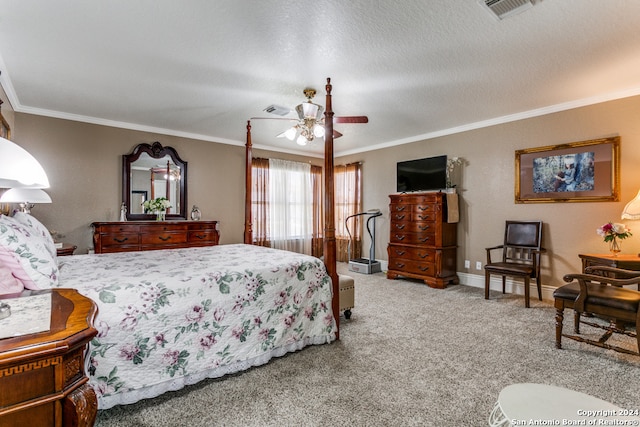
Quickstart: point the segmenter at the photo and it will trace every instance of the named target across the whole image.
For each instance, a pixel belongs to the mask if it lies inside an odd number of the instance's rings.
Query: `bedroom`
[[[580,269],[578,253],[606,251],[606,246],[594,230],[606,221],[617,221],[626,202],[632,199],[640,187],[640,173],[635,166],[640,161],[640,125],[636,115],[640,108],[640,96],[630,91],[617,98],[603,98],[598,102],[489,126],[426,138],[397,146],[349,154],[338,154],[336,162],[341,164],[357,161],[363,162],[364,206],[388,212],[388,195],[395,192],[395,165],[397,161],[443,154],[465,158],[468,163],[463,166],[460,181],[462,219],[458,233],[458,272],[463,284],[482,286],[482,271],[463,268],[464,260],[484,262],[484,249],[500,239],[505,220],[513,218],[540,219],[546,223],[545,245],[551,255],[542,262],[546,298],[560,284],[562,275]],[[203,212],[203,219],[220,220],[221,244],[242,242],[243,178],[243,146],[164,134],[159,129],[133,130],[31,113],[27,110],[14,112],[3,84],[1,112],[12,128],[13,138],[40,160],[54,185],[48,191],[53,200],[52,204],[35,206],[34,215],[50,228],[64,235],[64,240],[78,245],[78,253],[84,253],[91,245],[91,221],[117,220],[120,203],[121,157],[139,143],[157,141],[176,148],[183,158],[189,162],[190,173],[189,204],[197,204]],[[513,203],[514,150],[580,141],[617,135],[622,141],[620,201],[608,203],[563,203],[520,205]],[[293,159],[322,164],[319,156],[305,156],[262,148],[254,150],[256,156]],[[376,258],[385,261],[389,230],[388,218],[379,222]],[[624,241],[623,252],[640,253],[638,236]],[[243,117],[234,127],[235,140],[242,141],[244,137],[244,121],[249,117]],[[335,103],[340,103],[341,82],[333,74]],[[304,83],[317,85],[321,96],[324,74],[319,79]],[[636,227],[633,222],[627,222],[633,232]],[[349,129],[341,129],[347,138]],[[293,96],[300,97],[300,87]],[[554,2],[547,0],[539,6]]]

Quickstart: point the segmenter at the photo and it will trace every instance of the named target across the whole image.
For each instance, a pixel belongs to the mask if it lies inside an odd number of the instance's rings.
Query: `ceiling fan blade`
[[[340,137],[344,135],[339,132],[335,130],[333,132],[333,138],[335,139]]]
[[[339,117],[334,117],[334,122],[337,123],[368,123],[368,117],[366,116],[337,116]]]
[[[251,117],[250,120],[277,120],[294,121],[298,122],[298,119],[293,118],[273,117]]]

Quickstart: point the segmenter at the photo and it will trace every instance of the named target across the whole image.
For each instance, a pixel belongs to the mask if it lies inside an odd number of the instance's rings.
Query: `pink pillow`
[[[11,269],[8,265],[4,264],[4,262],[0,261],[0,295],[19,293],[23,291],[24,289],[22,282],[21,282],[13,276]]]
[[[9,272],[12,278],[18,282],[21,289],[18,292],[22,291],[23,289],[36,290],[40,289],[24,270],[20,262],[12,252],[1,246],[0,247],[0,272]],[[14,284],[9,286],[15,287],[17,285]],[[2,284],[0,282],[0,289],[2,288]]]

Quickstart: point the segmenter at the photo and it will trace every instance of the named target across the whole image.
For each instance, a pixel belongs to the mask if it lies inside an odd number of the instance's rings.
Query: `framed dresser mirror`
[[[182,160],[173,147],[163,147],[158,141],[151,144],[142,143],[136,146],[130,154],[123,155],[123,190],[122,199],[126,207],[126,220],[153,220],[157,216],[152,212],[145,212],[143,205],[145,201],[165,196],[172,203],[166,214],[166,220],[187,219],[187,162]]]

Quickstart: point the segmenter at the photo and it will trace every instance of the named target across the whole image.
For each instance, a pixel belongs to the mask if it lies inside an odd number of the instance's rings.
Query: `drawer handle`
[[[424,206],[418,206],[418,209],[422,211],[425,211],[430,209],[430,207],[428,206],[422,207]]]
[[[128,240],[128,238],[127,237],[123,238],[120,238],[114,237],[114,240],[119,243],[122,243]]]
[[[407,237],[403,235],[398,235],[396,234],[395,236],[397,240],[401,240],[401,241],[405,239]]]
[[[167,241],[171,239],[171,236],[159,236],[159,239],[166,242]]]
[[[420,270],[424,272],[425,272],[430,269],[429,268],[428,266],[427,266],[425,267],[419,267]]]
[[[198,234],[194,235],[196,238],[201,239],[201,240],[206,238],[206,235],[196,235]]]
[[[396,267],[403,268],[405,267],[405,264],[401,263],[396,263]]]
[[[404,229],[406,225],[404,224],[395,224],[396,228],[401,230]]]
[[[406,208],[406,206],[397,206],[396,209],[396,211],[400,211],[401,212],[405,210]]]
[[[418,254],[418,256],[422,259],[428,258],[430,256],[427,252],[427,254]]]
[[[429,240],[429,237],[428,236],[426,237],[418,240],[422,241],[420,242],[425,242]]]
[[[418,228],[422,231],[424,231],[430,228],[430,226],[428,225],[424,225],[426,226],[421,226]]]
[[[396,250],[395,253],[396,251],[396,255],[401,256],[405,254],[407,252],[403,250]]]
[[[404,214],[400,214],[402,215],[397,214],[396,216],[395,214],[395,218],[398,220],[401,220],[405,218],[406,215]]]
[[[428,215],[418,215],[418,218],[421,220],[426,220],[430,218],[430,216]]]

